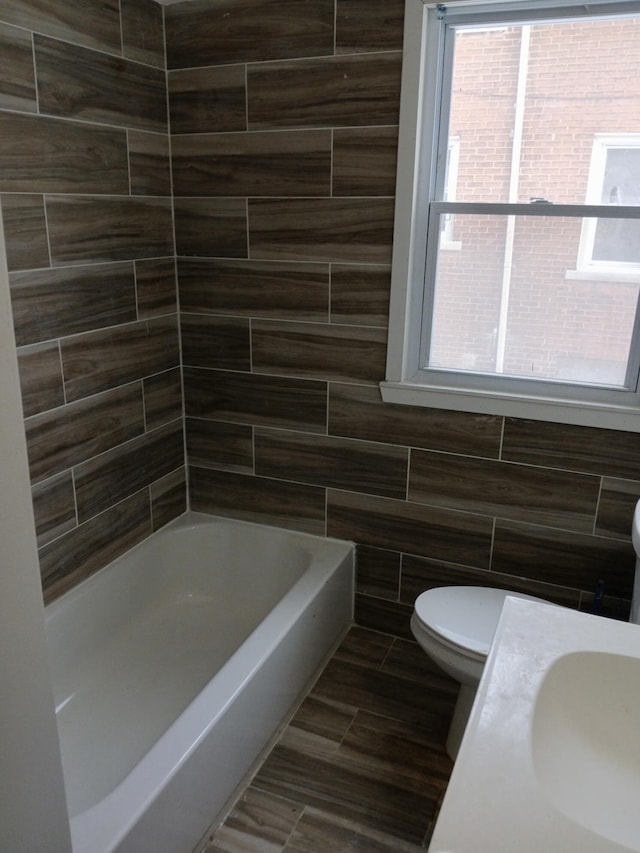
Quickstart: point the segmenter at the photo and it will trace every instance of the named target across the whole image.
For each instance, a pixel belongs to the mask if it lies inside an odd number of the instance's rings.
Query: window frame
[[[425,298],[425,278],[435,273],[438,228],[428,229],[429,217],[450,213],[502,213],[509,215],[597,216],[604,208],[599,205],[461,203],[431,201],[443,192],[444,169],[438,169],[434,154],[449,128],[439,125],[440,89],[448,84],[451,71],[444,63],[444,7],[424,0],[405,0],[404,62],[402,79],[390,310],[386,379],[380,384],[382,397],[386,402],[526,418],[640,432],[640,387],[624,390],[586,387],[576,384],[469,373],[420,369],[420,346],[424,346],[423,305]],[[575,18],[600,14],[640,14],[639,0],[602,0],[587,7],[577,0],[495,0],[485,3],[474,0],[453,0],[446,4],[446,22],[487,24],[498,23],[491,15],[498,13],[500,23],[535,23],[547,19]],[[640,375],[640,340],[637,329],[631,348],[630,373]],[[616,216],[640,218],[640,208],[616,206]]]

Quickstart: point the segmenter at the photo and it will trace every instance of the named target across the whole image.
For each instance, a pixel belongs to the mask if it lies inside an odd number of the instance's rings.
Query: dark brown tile
[[[337,0],[336,10],[336,53],[351,53],[363,51],[386,50],[401,50],[403,45],[404,5],[403,0],[386,0],[381,4],[373,4],[368,0]]]
[[[131,195],[171,196],[171,168],[169,150],[169,140],[167,135],[133,130],[129,130],[128,134],[129,154],[131,181]],[[150,2],[155,4],[155,0],[148,0]]]
[[[357,547],[357,558],[356,589],[361,593],[391,600],[398,600],[400,584],[400,554],[396,552],[383,550],[361,545]]]
[[[391,269],[386,266],[333,264],[331,268],[331,294],[330,315],[332,323],[337,323],[373,326],[387,328],[388,322]]]
[[[47,196],[46,207],[53,265],[75,264],[170,256],[174,254],[173,229],[170,200],[162,198],[148,198],[57,196]]]
[[[23,195],[3,194],[1,198],[8,270],[32,269],[49,266],[50,262],[43,195]]]
[[[177,323],[175,318],[165,317],[72,337],[61,341],[66,400],[76,400],[104,390],[171,369],[180,364]]]
[[[32,492],[34,514],[38,546],[41,547],[72,529],[76,526],[76,518],[75,501],[72,476],[70,470],[33,487]]]
[[[183,313],[181,317],[181,340],[183,364],[194,367],[249,371],[251,367],[251,345],[248,319]]]
[[[184,446],[182,425],[178,422],[138,437],[74,468],[74,477],[79,523],[84,522],[184,465]]]
[[[296,825],[286,846],[287,853],[325,853],[329,850],[334,851],[349,851],[349,853],[424,853],[425,848],[416,843],[404,841],[396,835],[383,832],[351,819],[342,818],[328,812],[314,808],[309,808],[304,811],[301,819]]]
[[[488,568],[491,543],[492,523],[491,519],[465,513],[379,497],[329,490],[327,511],[328,517],[328,535],[376,547],[456,562],[469,566]]]
[[[123,54],[127,58],[161,68],[165,66],[164,28],[162,6],[152,0],[120,0],[122,25]]]
[[[640,438],[633,432],[603,430],[596,428],[506,418],[502,458],[507,460],[606,476],[640,480]]]
[[[231,314],[254,317],[321,321],[328,321],[329,281],[329,267],[325,264],[304,264],[271,262],[179,259],[178,272],[181,310],[198,313]]]
[[[143,380],[145,415],[145,424],[147,431],[182,417],[183,408],[181,373],[180,368],[175,368]]]
[[[330,130],[312,131],[300,131],[177,135],[172,137],[172,169],[175,195],[182,196],[329,196],[331,188],[331,134]]]
[[[70,404],[47,413],[26,419],[26,431],[31,477],[34,482],[42,480],[107,450],[142,433],[144,428],[142,397],[140,387],[137,383],[126,387],[107,392],[89,400]]]
[[[398,51],[346,57],[332,57],[250,65],[247,72],[248,110],[248,126],[250,130],[282,127],[345,127],[398,124],[402,53]]]
[[[193,199],[175,197],[174,202],[176,242],[176,250],[178,255],[210,257],[246,258],[248,253],[247,240],[247,222],[246,199],[222,198]]]
[[[497,572],[535,579],[592,592],[599,578],[605,580],[605,594],[630,599],[634,573],[635,555],[630,542],[499,520],[496,526],[492,562],[492,569]]]
[[[595,528],[594,532],[599,535],[613,536],[617,538],[630,538],[635,507],[640,497],[640,481],[607,478],[603,478]]]
[[[18,363],[22,395],[23,413],[25,417],[52,409],[64,403],[64,396],[61,363],[58,342],[52,342],[18,349]]]
[[[222,826],[215,832],[203,853],[224,853],[224,851],[241,851],[262,850],[271,853],[282,850],[293,828],[302,814],[303,806],[289,799],[274,796],[249,786],[236,803]]]
[[[297,0],[220,0],[214,4],[206,0],[196,0],[186,5],[178,4],[168,6],[166,10],[166,25],[168,61],[169,68],[181,68],[334,53],[334,0],[316,0],[302,4]]]
[[[403,678],[409,679],[415,684],[417,689],[426,688],[454,695],[458,692],[459,684],[440,669],[414,640],[409,641],[395,637],[389,653],[382,665],[382,670]],[[435,762],[437,767],[442,767],[443,760]],[[443,755],[442,759],[446,759],[447,765],[451,766],[448,757]]]
[[[332,195],[337,196],[393,196],[395,192],[398,127],[388,127],[335,129],[333,133],[333,150]]]
[[[312,694],[308,694],[303,701],[290,721],[289,730],[293,729],[322,738],[327,743],[328,751],[335,751],[344,738],[355,717],[355,712],[336,707]],[[294,737],[287,738],[286,731],[283,738],[293,743]]]
[[[377,632],[368,630],[354,624],[350,629],[336,651],[334,657],[340,660],[361,666],[369,666],[378,668],[383,664],[391,649],[393,642],[393,638]]]
[[[26,29],[36,31],[57,38],[95,48],[119,53],[121,48],[120,13],[118,0],[104,0],[97,6],[93,0],[49,0],[45,3],[40,0],[3,0],[1,13],[2,20]]]
[[[152,483],[150,487],[151,506],[153,527],[154,531],[158,529],[184,513],[187,509],[187,489],[185,468],[181,468]]]
[[[143,319],[177,312],[177,289],[175,263],[174,258],[164,258],[149,260],[136,260],[135,269],[138,315],[139,319]]]
[[[409,639],[413,636],[410,630],[410,620],[413,608],[401,603],[357,592],[355,600],[355,617],[356,623],[372,630],[384,632],[394,636]]]
[[[335,488],[394,497],[404,498],[406,493],[407,450],[378,444],[339,439],[289,431],[276,431],[257,428],[255,432],[255,467],[257,475]]]
[[[186,418],[186,442],[188,459],[190,464],[201,468],[208,467],[248,474],[253,474],[253,428],[243,424],[235,424],[192,418]]]
[[[252,258],[257,259],[367,263],[390,264],[393,226],[393,200],[377,198],[319,199],[249,199],[249,236]]]
[[[324,379],[377,383],[384,378],[386,350],[386,331],[373,328],[339,325],[317,324],[257,320],[252,323],[251,345],[254,372]]]
[[[171,130],[173,134],[242,131],[246,129],[246,106],[245,65],[227,65],[216,67],[208,67],[169,72],[168,78]]]
[[[408,498],[412,501],[536,524],[543,524],[589,533],[593,531],[600,486],[599,477],[553,471],[537,467],[414,449],[411,454]]]
[[[22,272],[15,272],[10,275],[10,286],[17,345],[24,345],[75,334],[136,320],[136,300],[133,264],[129,263],[115,264]]]
[[[325,521],[324,517],[325,497],[324,489],[229,472],[200,468],[190,468],[190,489],[191,509],[321,535],[325,534]]]
[[[101,193],[129,193],[128,169],[125,132],[121,130],[96,127],[77,122],[70,122],[44,116],[34,116],[0,112],[0,192]]]
[[[152,532],[149,501],[147,492],[140,492],[43,547],[39,553],[45,603],[50,602],[94,573],[146,537]]]
[[[25,112],[37,112],[37,106],[33,60],[33,54],[31,34],[23,30],[0,23],[0,108],[10,110],[19,110]]]
[[[383,403],[379,389],[360,385],[339,384],[329,383],[329,430],[331,434],[411,446],[428,448],[441,451],[496,458],[499,453],[502,424],[502,418],[492,416]]]
[[[162,70],[41,36],[34,35],[39,110],[53,115],[146,130],[167,131],[167,109],[165,76]]]
[[[241,373],[184,368],[186,415],[228,422],[297,429],[318,433],[326,432],[326,383]]]

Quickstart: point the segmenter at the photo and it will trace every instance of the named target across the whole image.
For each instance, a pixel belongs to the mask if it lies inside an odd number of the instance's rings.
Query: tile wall
[[[633,557],[629,534],[633,505],[640,495],[640,437],[632,434],[382,404],[377,385],[384,376],[401,66],[403,0],[199,0],[166,8],[172,153],[191,502],[196,509],[356,540],[359,547],[358,624],[406,637],[412,602],[421,589],[444,583],[500,584],[589,609],[596,580],[605,579],[606,611],[625,616],[632,585]]]
[[[38,538],[45,600],[50,600],[184,510],[186,498],[182,404],[168,128],[163,12],[153,0],[8,0],[0,7],[0,188]]]

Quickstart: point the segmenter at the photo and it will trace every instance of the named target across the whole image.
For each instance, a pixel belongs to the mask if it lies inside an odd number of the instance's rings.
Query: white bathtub
[[[46,622],[74,853],[190,853],[199,842],[352,620],[354,559],[352,544],[194,513],[187,513],[47,607]]]

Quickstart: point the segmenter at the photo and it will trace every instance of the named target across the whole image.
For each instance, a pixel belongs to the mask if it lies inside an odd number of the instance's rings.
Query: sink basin
[[[563,655],[555,660],[545,674],[535,698],[531,724],[531,745],[533,764],[541,792],[551,804],[573,821],[612,842],[637,851],[640,837],[640,659],[622,654],[594,651],[578,651]]]

